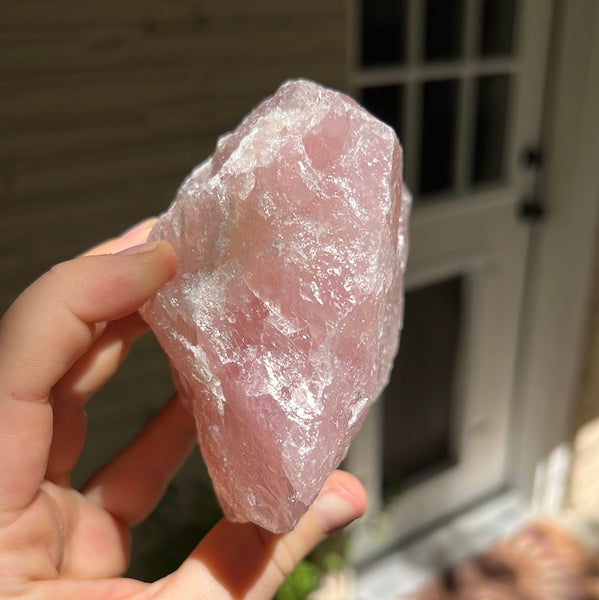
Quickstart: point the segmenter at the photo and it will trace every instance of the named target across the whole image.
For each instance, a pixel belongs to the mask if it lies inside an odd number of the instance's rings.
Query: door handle
[[[530,223],[537,223],[543,220],[546,215],[546,209],[544,205],[536,199],[526,199],[520,202],[518,209],[518,217],[523,221]]]

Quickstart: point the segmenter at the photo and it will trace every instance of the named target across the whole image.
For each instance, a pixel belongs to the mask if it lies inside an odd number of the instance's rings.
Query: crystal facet
[[[214,154],[188,175],[171,206],[153,228],[149,239],[166,239],[173,245],[179,260],[176,275],[141,310],[169,357],[177,388],[195,415],[200,447],[226,518],[236,521],[252,521],[275,533],[290,530],[314,499],[328,475],[341,462],[369,407],[386,385],[398,344],[402,312],[402,281],[407,251],[408,194],[402,192],[402,154],[395,133],[346,96],[305,80],[285,82],[276,93],[253,110],[234,131],[220,138]]]

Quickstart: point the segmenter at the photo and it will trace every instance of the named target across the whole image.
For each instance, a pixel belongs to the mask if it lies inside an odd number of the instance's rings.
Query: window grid
[[[454,174],[451,187],[441,194],[455,196],[472,190],[471,175],[474,159],[475,119],[477,100],[476,90],[478,78],[493,75],[511,75],[512,83],[507,103],[504,129],[503,176],[507,175],[506,171],[513,138],[512,100],[521,66],[517,48],[514,43],[511,57],[478,57],[478,46],[481,32],[482,0],[464,0],[462,58],[446,61],[424,62],[424,31],[426,3],[421,0],[407,0],[406,16],[407,20],[407,50],[404,64],[388,66],[362,68],[359,27],[359,18],[354,18],[351,35],[353,46],[351,57],[350,79],[351,91],[359,98],[363,88],[390,85],[403,85],[403,96],[401,121],[403,125],[402,142],[405,153],[405,178],[417,199],[419,195],[421,149],[422,87],[425,82],[440,80],[457,80],[458,90],[456,120]],[[353,0],[352,15],[360,16],[360,2],[368,0]],[[518,15],[516,10],[514,16],[513,39],[517,40]]]

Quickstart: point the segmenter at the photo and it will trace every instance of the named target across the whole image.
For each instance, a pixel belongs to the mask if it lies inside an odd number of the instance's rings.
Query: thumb
[[[80,257],[57,265],[30,286],[13,304],[2,319],[0,330],[0,382],[12,381],[11,396],[26,400],[41,401],[45,399],[51,387],[60,379],[75,360],[85,351],[95,335],[95,324],[118,319],[135,311],[174,274],[176,260],[170,244],[161,241],[125,249],[118,254]]]
[[[294,530],[288,533],[275,535],[251,523],[240,524],[221,520],[201,542],[190,556],[168,581],[158,597],[164,600],[173,598],[193,597],[201,590],[203,597],[226,600],[267,600],[272,597],[285,578],[307,553],[330,534],[357,519],[365,512],[367,500],[363,487],[355,477],[345,472],[337,471],[329,476],[318,498],[300,520]]]

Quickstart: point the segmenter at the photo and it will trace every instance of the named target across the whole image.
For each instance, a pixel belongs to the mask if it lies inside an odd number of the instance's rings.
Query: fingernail
[[[331,533],[350,524],[353,521],[360,516],[358,509],[353,504],[346,496],[345,490],[341,488],[334,488],[323,493],[317,498],[314,504],[314,509],[321,520],[324,529],[326,533]]]
[[[94,504],[101,505],[102,499],[102,494],[101,487],[97,486],[89,490],[85,491],[85,496],[87,500]]]
[[[120,237],[124,237],[124,236],[132,234],[151,229],[158,219],[155,217],[150,217],[129,228],[122,233]]]
[[[120,251],[115,254],[122,255],[133,255],[153,251],[160,242],[161,241],[154,241],[152,242],[148,242],[130,247]]]

